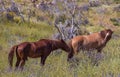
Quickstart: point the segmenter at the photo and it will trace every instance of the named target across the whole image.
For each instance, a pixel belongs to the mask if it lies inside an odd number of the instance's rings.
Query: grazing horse
[[[78,53],[80,49],[81,50],[87,50],[88,51],[96,49],[98,53],[99,51],[99,54],[102,50],[106,45],[106,44],[111,38],[113,31],[110,29],[107,29],[103,30],[97,33],[93,33],[89,35],[83,35],[77,36],[70,40],[69,44],[70,46],[70,53],[68,55],[68,62],[73,56],[73,55]]]
[[[17,69],[18,67],[23,69],[24,64],[25,66],[25,61],[28,60],[28,57],[32,58],[36,58],[41,57],[41,65],[44,65],[45,63],[45,59],[46,61],[47,56],[49,56],[49,55],[52,51],[57,49],[61,49],[67,52],[69,52],[69,50],[70,50],[68,45],[66,44],[64,40],[52,40],[46,39],[42,39],[36,42],[24,42],[19,44],[12,47],[8,55],[9,64],[12,69],[12,64],[13,60],[14,52],[16,52],[17,61],[15,66],[16,66]]]

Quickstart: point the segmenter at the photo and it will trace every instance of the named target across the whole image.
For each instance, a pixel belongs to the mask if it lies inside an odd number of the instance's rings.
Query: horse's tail
[[[14,53],[15,51],[17,54],[17,50],[18,46],[16,45],[17,46],[13,46],[10,51],[8,55],[8,59],[10,67],[11,69],[12,67],[13,63],[12,65],[13,61]]]

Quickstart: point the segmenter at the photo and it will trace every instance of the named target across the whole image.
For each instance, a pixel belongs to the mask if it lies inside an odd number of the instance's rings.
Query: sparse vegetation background
[[[0,77],[120,77],[120,0],[0,0]],[[102,55],[102,59],[98,60],[98,66],[94,65],[96,51],[92,51],[92,55],[89,59],[86,54],[81,51],[78,55],[74,55],[76,56],[74,57],[78,59],[77,63],[75,60],[73,63],[68,63],[67,60],[67,53],[63,51],[62,52],[58,51],[53,51],[47,59],[44,67],[40,67],[40,58],[35,59],[29,58],[27,62],[23,71],[11,71],[9,70],[8,61],[8,53],[10,49],[12,46],[20,43],[26,41],[33,42],[43,38],[56,39],[60,39],[62,38],[67,41],[73,37],[77,35],[88,34],[95,32],[99,32],[99,31],[107,28],[109,28],[115,31],[114,32],[112,39],[108,42],[107,46],[103,49]],[[14,65],[16,60],[14,57]]]

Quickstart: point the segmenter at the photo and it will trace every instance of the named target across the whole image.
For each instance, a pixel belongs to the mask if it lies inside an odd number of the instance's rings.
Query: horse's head
[[[113,32],[111,29],[104,29],[106,30],[102,30],[100,33],[101,37],[105,39],[105,42],[109,41],[111,39]]]
[[[71,51],[70,50],[70,49],[67,43],[62,39],[60,40],[61,42],[61,49],[65,50],[67,52]]]

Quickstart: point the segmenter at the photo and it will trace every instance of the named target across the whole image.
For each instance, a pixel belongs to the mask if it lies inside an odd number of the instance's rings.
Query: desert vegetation
[[[120,0],[0,0],[0,77],[120,77]],[[29,61],[26,62],[25,67],[23,71],[19,71],[9,70],[8,59],[8,54],[12,46],[20,43],[25,41],[32,42],[39,40],[43,38],[56,39],[63,39],[67,42],[72,38],[78,35],[81,35],[86,34],[84,35],[90,34],[94,32],[98,32],[104,29],[108,29],[108,28],[113,30],[114,31],[113,35],[111,39],[107,44],[105,48],[103,49],[101,58],[97,60],[99,64],[97,65],[93,65],[96,60],[96,50],[95,50],[91,53],[91,57],[88,57],[86,53],[80,51],[79,54],[74,56],[77,60],[73,60],[70,64],[67,60],[68,53],[64,52],[61,52],[62,50],[55,51],[50,54],[46,61],[46,63],[44,67],[40,66],[40,58],[35,59],[29,58],[28,57]],[[14,60],[13,64],[15,64],[16,58],[14,58]]]

